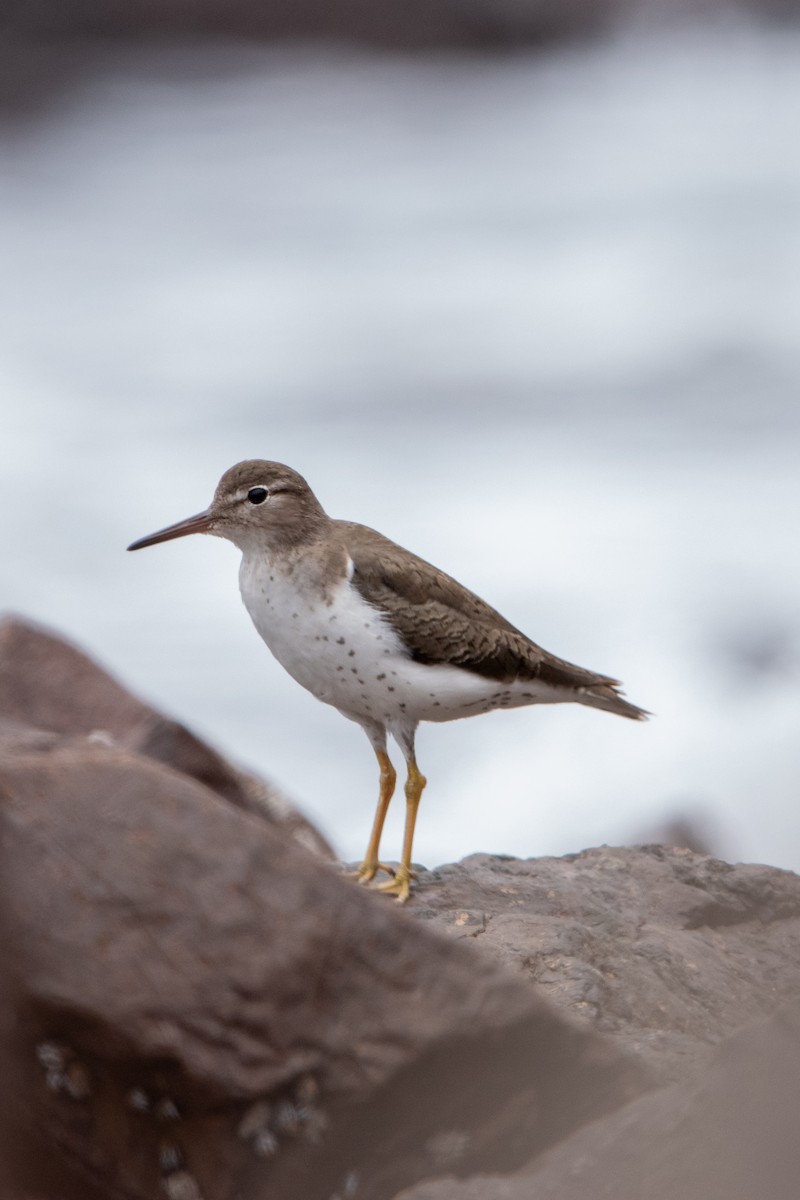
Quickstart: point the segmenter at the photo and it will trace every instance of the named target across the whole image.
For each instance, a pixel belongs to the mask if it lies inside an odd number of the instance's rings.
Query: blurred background
[[[629,697],[658,715],[644,727],[579,707],[521,710],[421,730],[417,750],[429,782],[414,851],[429,866],[478,850],[534,856],[634,840],[686,839],[727,857],[800,868],[800,568],[797,533],[800,516],[800,33],[794,4],[682,4],[661,0],[373,0],[350,2],[23,0],[3,6],[0,105],[0,472],[2,607],[49,624],[89,649],[143,697],[189,724],[235,760],[275,780],[352,860],[363,852],[377,792],[373,755],[361,730],[302,691],[267,654],[238,599],[236,550],[217,539],[194,538],[126,556],[127,542],[205,507],[223,470],[242,457],[278,458],[304,473],[331,514],[368,523],[459,577],[550,651],[623,680]],[[398,856],[403,805],[395,804],[384,853]]]

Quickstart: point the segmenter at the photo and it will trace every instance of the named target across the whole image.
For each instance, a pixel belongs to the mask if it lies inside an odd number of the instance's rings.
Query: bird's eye
[[[255,505],[261,504],[268,498],[268,490],[264,487],[254,487],[249,490],[248,495],[248,500]]]

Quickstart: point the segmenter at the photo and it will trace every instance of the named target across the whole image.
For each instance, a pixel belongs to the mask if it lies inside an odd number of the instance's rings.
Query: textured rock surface
[[[359,1200],[377,1200],[456,1163],[464,1172],[511,1170],[588,1119],[642,1090],[642,1077],[609,1043],[565,1020],[527,984],[424,928],[388,901],[346,881],[278,830],[168,767],[118,749],[83,744],[14,753],[0,763],[0,919],[9,987],[2,1023],[14,1059],[14,1117],[114,1195],[142,1198],[166,1194],[227,1198],[328,1200],[355,1171]]]
[[[81,651],[56,634],[17,618],[0,619],[0,753],[9,753],[22,746],[44,749],[64,744],[67,739],[88,739],[98,745],[119,746],[166,764],[204,784],[234,804],[284,828],[311,849],[332,858],[332,851],[320,834],[277,791],[258,778],[236,768],[186,728],[143,703]]]
[[[423,875],[414,910],[416,918],[457,938],[468,939],[492,962],[518,971],[567,1014],[611,1036],[627,1050],[642,1056],[664,1078],[679,1078],[705,1061],[718,1040],[800,995],[800,877],[786,871],[759,865],[734,865],[673,847],[649,846],[637,848],[599,848],[558,859],[519,860],[479,855]]]

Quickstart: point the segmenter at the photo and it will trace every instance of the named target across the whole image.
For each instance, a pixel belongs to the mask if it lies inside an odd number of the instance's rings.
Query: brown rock
[[[800,1006],[796,1005],[734,1036],[718,1050],[700,1081],[675,1085],[637,1099],[610,1116],[590,1124],[538,1159],[531,1169],[508,1178],[488,1177],[465,1181],[450,1179],[420,1185],[403,1191],[397,1200],[562,1200],[796,1200],[800,1175],[800,1142],[797,1137],[797,1115],[800,1110]]]
[[[566,1014],[614,1039],[622,1050],[640,1055],[663,1079],[678,1079],[707,1061],[716,1042],[800,995],[800,878],[790,872],[759,865],[732,865],[686,850],[656,845],[636,848],[601,847],[559,859],[520,860],[479,855],[425,875],[413,911],[418,919],[457,938],[469,938],[490,962],[520,972]]]
[[[587,37],[615,29],[627,18],[645,22],[679,22],[700,12],[709,15],[728,8],[728,0],[643,0],[353,0],[296,0],[291,5],[277,0],[196,0],[191,6],[176,0],[74,0],[40,0],[35,4],[21,2],[7,6],[5,17],[7,36],[47,47],[62,40],[98,37],[108,40],[147,36],[151,38],[181,36],[250,39],[333,39],[336,43],[356,41],[406,49],[454,47],[496,50]],[[746,7],[768,15],[786,17],[797,10],[796,0],[745,0]]]
[[[15,745],[42,748],[62,744],[65,738],[87,738],[98,744],[123,747],[166,764],[206,785],[230,802],[286,829],[307,847],[331,859],[332,851],[322,835],[275,790],[253,775],[237,769],[183,725],[160,714],[134,696],[88,656],[57,635],[16,617],[0,619],[0,750],[10,752]]]
[[[97,0],[74,0],[66,5],[55,0],[41,0],[35,5],[13,5],[7,23],[13,33],[50,39],[72,35],[113,37],[184,34],[265,38],[328,38],[363,41],[409,48],[452,46],[511,46],[566,36],[573,37],[605,28],[630,5],[626,0],[528,0],[473,0],[468,4],[445,0],[334,0],[299,0],[291,5],[268,0],[255,5],[251,0],[196,0],[190,11],[176,0],[129,0],[126,4]]]
[[[425,874],[408,912],[343,880],[286,833],[299,830],[265,786],[236,770],[184,728],[152,711],[71,646],[21,621],[0,622],[0,1148],[14,1175],[0,1182],[2,1200],[345,1200],[549,1200],[794,1200],[800,1163],[794,1132],[800,1089],[800,1006],[754,1028],[753,1022],[800,994],[800,878],[772,867],[732,865],[675,847],[607,848],[531,862],[482,855]],[[671,1085],[644,1095],[650,1077]],[[631,1064],[631,1051],[651,1073]]]
[[[433,1173],[512,1170],[586,1121],[638,1092],[644,1080],[605,1040],[559,1017],[530,987],[398,911],[397,906],[346,882],[285,835],[171,769],[120,749],[74,744],[12,755],[0,767],[0,918],[8,985],[0,1017],[6,1055],[15,1050],[8,1086],[18,1147],[30,1149],[23,1181],[30,1192],[52,1200],[78,1200],[93,1183],[112,1196],[326,1200],[335,1192],[377,1200]],[[74,1190],[66,1172],[56,1193],[41,1172],[62,1156],[86,1187]]]

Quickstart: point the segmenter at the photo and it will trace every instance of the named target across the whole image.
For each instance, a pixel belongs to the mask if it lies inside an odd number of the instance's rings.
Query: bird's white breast
[[[399,639],[382,615],[364,600],[351,585],[352,563],[347,574],[333,589],[326,589],[311,568],[299,562],[292,570],[260,557],[244,557],[240,569],[240,590],[245,605],[262,639],[287,672],[319,699],[358,719],[383,719],[383,714],[375,711],[375,694],[389,673],[380,665],[406,656]]]
[[[376,723],[394,731],[422,721],[447,721],[503,708],[567,699],[555,689],[533,682],[502,684],[448,664],[426,665],[414,661],[384,615],[365,601],[351,584],[352,567],[331,590],[314,572],[314,563],[276,564],[261,556],[244,556],[240,570],[240,588],[243,600],[261,638],[288,673],[315,696],[362,724]]]

